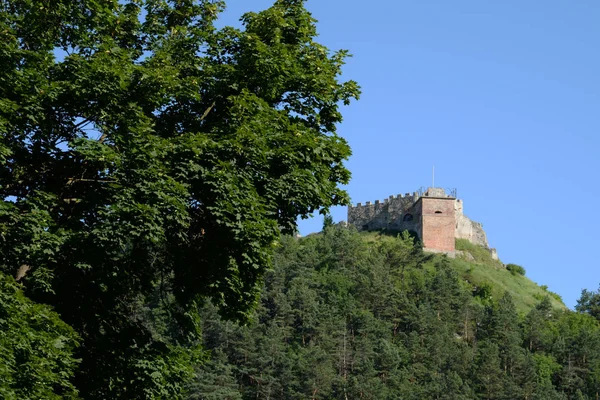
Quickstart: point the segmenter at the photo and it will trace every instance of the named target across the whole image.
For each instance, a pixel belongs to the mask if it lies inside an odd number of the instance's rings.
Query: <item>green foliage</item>
[[[552,307],[559,309],[566,309],[561,297],[526,278],[517,277],[507,273],[501,262],[492,259],[489,251],[479,246],[474,245],[467,241],[459,239],[456,244],[465,251],[472,250],[481,254],[481,259],[485,262],[470,261],[459,254],[456,259],[449,259],[452,268],[459,272],[460,276],[465,280],[470,283],[472,292],[479,300],[492,297],[498,299],[506,292],[510,293],[519,313],[525,314],[535,307],[537,303],[547,296],[551,297]],[[383,243],[393,241],[396,235],[391,235],[386,232],[361,232],[360,234],[364,241],[371,243]],[[432,255],[433,258],[445,257],[441,255]],[[428,268],[429,263],[425,263],[423,267]]]
[[[486,265],[476,264],[460,259],[450,260],[453,267],[459,272],[461,276],[471,284],[476,292],[478,288],[488,286],[491,290],[491,295],[496,299],[501,297],[504,292],[508,292],[513,296],[513,300],[519,313],[525,314],[535,307],[537,303],[550,294],[535,283],[525,277],[512,275],[503,268],[494,268]],[[552,306],[557,309],[566,309],[566,307],[560,298],[551,297]]]
[[[561,365],[557,362],[553,356],[545,355],[542,353],[537,353],[533,355],[536,366],[538,381],[539,384],[545,387],[551,387],[553,378],[555,374],[561,371]]]
[[[527,315],[519,317],[513,295],[507,292],[496,295],[497,289],[493,283],[483,284],[475,289],[463,280],[455,260],[423,254],[410,235],[393,236],[357,233],[353,230],[334,226],[317,235],[298,240],[284,237],[275,257],[275,268],[266,275],[264,292],[251,324],[241,327],[221,319],[211,304],[203,308],[203,342],[215,357],[197,375],[189,396],[196,399],[209,398],[214,391],[233,398],[319,398],[334,399],[359,398],[382,399],[391,398],[414,399],[430,398],[451,399],[560,399],[575,398],[594,399],[600,387],[600,323],[582,309],[580,313],[557,309],[550,295],[528,309]],[[502,269],[493,269],[499,274],[517,280]],[[473,269],[482,265],[470,264]]]
[[[483,283],[475,286],[473,290],[473,295],[479,298],[483,301],[492,299],[494,290],[491,284],[485,282]]]
[[[456,273],[446,265],[423,266],[431,257],[422,253],[408,234],[373,245],[366,244],[355,231],[334,226],[324,231],[322,235],[296,240],[285,238],[276,256],[275,269],[266,276],[265,289],[253,324],[247,327],[237,327],[218,319],[214,307],[208,305],[203,312],[204,345],[216,355],[226,354],[231,375],[237,377],[238,389],[244,398],[390,398],[412,396],[417,398],[465,394],[458,372],[448,377],[432,374],[464,350],[450,325],[462,317],[469,295],[464,291]],[[200,372],[191,395],[195,398],[203,398],[202,388],[214,387],[213,372]],[[414,337],[424,330],[440,334],[424,343]],[[410,383],[417,376],[432,382],[418,387]],[[411,353],[419,354],[420,362],[410,358]],[[218,355],[215,362],[223,363]]]
[[[546,285],[541,285],[540,288],[550,296],[558,301],[562,303],[563,302],[562,297],[558,294],[554,292],[548,290],[548,286]],[[582,300],[584,298],[583,294],[582,296]]]
[[[275,256],[274,269],[266,274],[264,291],[251,323],[242,327],[221,319],[213,305],[208,304],[201,310],[204,344],[214,357],[198,371],[190,392],[190,399],[214,398],[213,393],[221,393],[222,398],[343,399],[357,398],[378,399],[400,398],[405,399],[539,399],[594,398],[600,375],[600,325],[591,316],[557,309],[549,297],[531,307],[524,318],[519,317],[513,295],[504,291],[497,297],[494,283],[483,284],[474,291],[472,285],[465,282],[455,264],[463,261],[424,254],[409,234],[396,236],[356,233],[353,229],[331,226],[322,233],[297,240],[285,236]],[[494,269],[499,275],[517,280],[502,269]],[[492,268],[470,263],[473,268]]]
[[[19,286],[12,278],[0,273],[0,397],[7,400],[50,399],[78,399],[77,392],[69,380],[78,366],[78,362],[72,354],[79,341],[78,335],[47,306],[34,303],[23,294]]]
[[[263,274],[271,265],[273,246],[282,231],[292,233],[299,217],[348,203],[348,195],[338,185],[347,183],[350,175],[343,163],[351,153],[346,141],[336,134],[336,126],[342,119],[339,107],[360,95],[356,83],[339,81],[347,51],[332,52],[316,42],[315,22],[299,0],[279,0],[267,10],[242,16],[244,29],[216,29],[213,23],[225,6],[222,1],[137,0],[79,1],[14,0],[0,5],[0,270],[14,276],[23,266],[28,271],[22,282],[31,299],[53,305],[65,321],[80,334],[82,364],[75,381],[84,398],[179,398],[196,346],[196,304],[200,297],[211,297],[225,317],[245,320],[256,303]],[[163,308],[170,321],[169,336],[156,333],[145,307],[157,297],[170,299]]]
[[[323,230],[327,229],[328,227],[333,226],[334,222],[333,223],[333,218],[330,214],[326,214],[324,217],[323,224]]]
[[[498,399],[502,398],[502,388],[503,384],[502,379],[501,361],[498,355],[499,350],[497,344],[483,340],[479,347],[475,365],[475,387],[479,398],[484,399]]]
[[[550,291],[548,291],[548,293],[555,301],[559,303],[564,304],[562,297],[557,293]]]
[[[202,380],[194,382],[190,385],[188,389],[190,393],[188,399],[193,400],[242,400],[242,396],[239,390],[233,371],[233,366],[227,362],[227,356],[221,351],[217,349],[211,353],[211,359],[201,364],[198,368],[198,375],[202,376]]]
[[[516,276],[517,275],[525,276],[526,273],[525,268],[522,267],[522,266],[515,264],[510,263],[506,265],[506,269],[512,274]]]
[[[600,289],[595,291],[591,291],[586,289],[583,289],[581,296],[577,303],[576,307],[575,307],[577,311],[588,314],[600,321]]]
[[[541,301],[545,298],[550,297],[558,302],[563,303],[562,297],[558,294],[551,291],[545,290],[545,293],[535,293],[533,296],[536,300]]]

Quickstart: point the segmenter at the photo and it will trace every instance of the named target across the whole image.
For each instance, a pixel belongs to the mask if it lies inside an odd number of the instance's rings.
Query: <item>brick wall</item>
[[[434,198],[422,197],[420,198],[422,216],[421,239],[425,249],[433,249],[445,252],[455,252],[455,234],[456,220],[454,206],[454,199],[450,198]]]

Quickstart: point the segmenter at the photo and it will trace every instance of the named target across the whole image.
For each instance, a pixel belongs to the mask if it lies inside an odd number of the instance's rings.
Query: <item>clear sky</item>
[[[347,164],[353,175],[347,188],[354,203],[386,198],[390,195],[414,191],[431,183],[432,164],[436,170],[436,186],[456,188],[465,205],[465,215],[483,224],[491,246],[497,248],[501,260],[525,266],[529,278],[560,294],[568,306],[573,307],[583,288],[596,290],[600,281],[600,188],[598,176],[600,169],[600,3],[596,0],[563,1],[385,0],[370,2],[351,0],[311,0],[306,5],[318,21],[319,41],[333,50],[348,49],[353,55],[344,70],[344,78],[357,80],[363,91],[362,99],[343,109],[344,119],[338,130],[349,142],[354,153]],[[236,24],[242,12],[266,9],[272,0],[229,0],[223,23]],[[299,223],[302,235],[321,230],[322,219],[318,217]],[[345,206],[332,211],[335,221],[346,220]]]

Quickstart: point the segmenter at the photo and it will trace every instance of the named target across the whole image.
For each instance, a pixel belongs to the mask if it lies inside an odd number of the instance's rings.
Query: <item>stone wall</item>
[[[493,258],[497,259],[496,250],[490,248],[482,224],[471,220],[463,214],[463,201],[447,195],[443,188],[429,188],[422,196],[418,193],[393,196],[383,200],[348,207],[348,224],[354,225],[359,231],[368,230],[376,230],[413,231],[418,234],[426,250],[453,253],[455,249],[455,238],[466,239],[475,244],[488,248]]]
[[[489,246],[485,232],[481,223],[476,222],[471,220],[463,214],[463,202],[460,200],[456,200],[454,206],[455,206],[456,224],[456,238],[469,240],[472,243],[488,248]]]
[[[416,193],[411,194],[407,193],[404,195],[392,196],[382,201],[368,202],[364,205],[359,203],[355,206],[348,207],[348,223],[355,226],[359,230],[375,230],[386,229],[402,231],[405,230],[416,230],[416,219],[414,213],[411,209],[420,196]]]
[[[490,248],[486,234],[481,223],[473,221],[463,214],[464,203],[460,200],[456,200],[455,204],[456,226],[455,236],[459,239],[467,239],[472,243],[487,248],[493,260],[499,260],[496,248]]]

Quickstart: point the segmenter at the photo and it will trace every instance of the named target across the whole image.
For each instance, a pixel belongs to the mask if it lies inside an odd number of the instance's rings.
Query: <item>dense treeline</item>
[[[266,277],[262,298],[251,325],[243,326],[221,320],[213,306],[207,303],[202,312],[204,344],[211,356],[199,369],[190,390],[190,399],[540,399],[597,399],[600,388],[600,325],[594,317],[597,292],[585,292],[575,312],[554,310],[546,298],[527,314],[519,316],[509,293],[497,299],[460,278],[447,258],[423,254],[408,236],[368,243],[357,233],[346,228],[330,227],[321,234],[298,240],[284,237],[275,258],[275,267]]]

